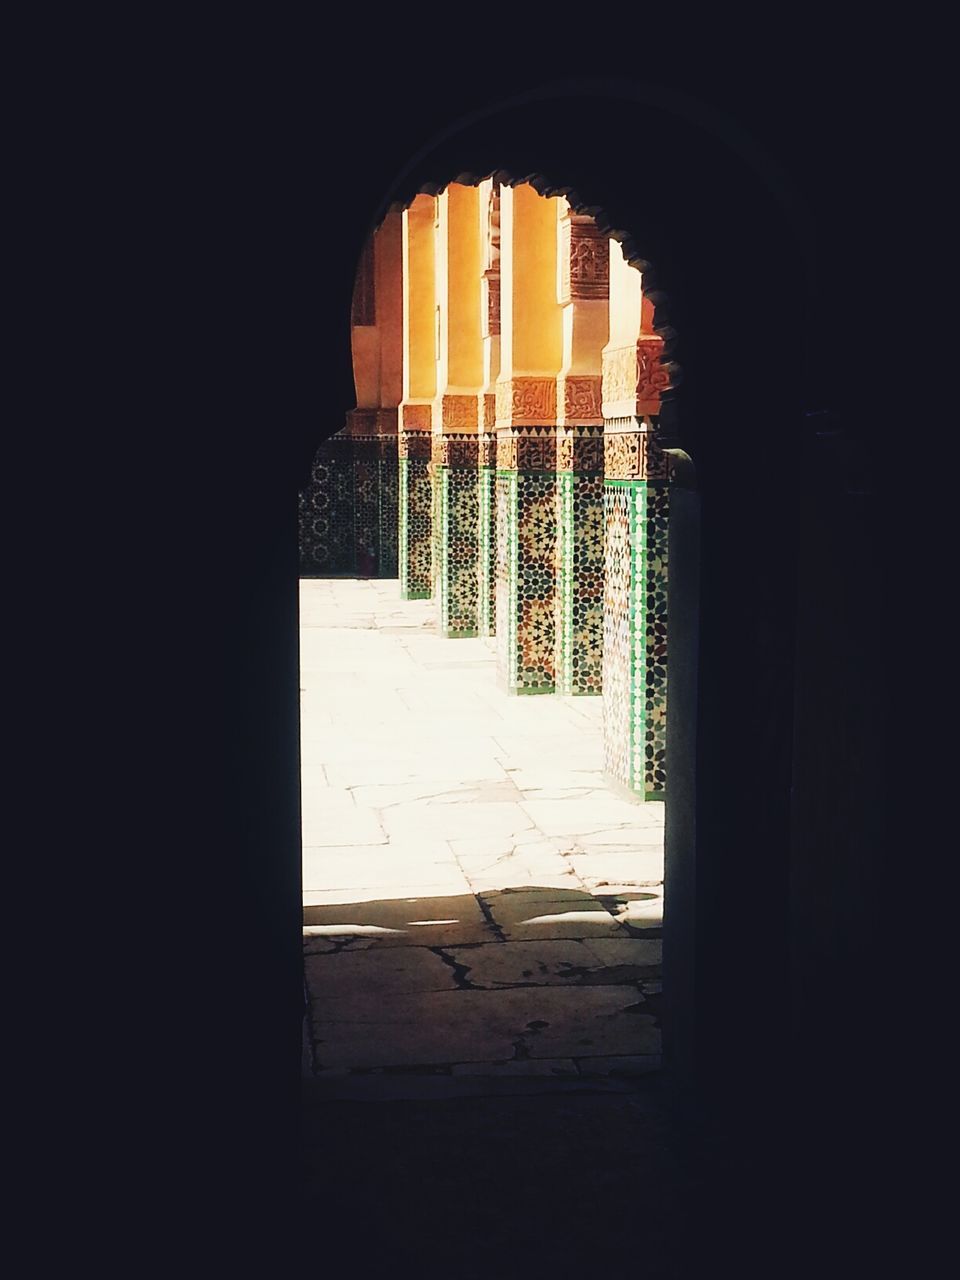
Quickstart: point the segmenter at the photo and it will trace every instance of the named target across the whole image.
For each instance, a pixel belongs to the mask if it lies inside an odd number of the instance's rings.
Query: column
[[[483,387],[478,401],[479,521],[478,620],[479,634],[492,644],[496,633],[496,510],[495,488],[496,468],[496,383],[500,370],[500,186],[497,179],[486,179],[479,187],[478,209],[483,257],[480,303],[483,369]]]
[[[599,695],[602,691],[604,553],[603,546],[603,420],[601,402],[601,361],[609,330],[609,243],[590,216],[574,214],[566,200],[558,200],[558,299],[562,307],[563,361],[557,387],[557,570],[555,659],[557,692],[567,695]]]
[[[439,634],[453,638],[478,635],[479,560],[479,413],[483,366],[480,305],[482,255],[478,188],[452,183],[437,198],[435,271],[438,332],[437,394],[432,406],[434,506],[433,510],[434,586]]]
[[[436,197],[420,194],[402,214],[402,397],[399,407],[399,492],[399,534],[398,561],[401,595],[405,599],[429,598],[432,590],[431,569],[432,492],[431,485],[432,402],[436,394],[436,358],[437,352],[434,251]]]
[[[402,217],[398,210],[387,214],[375,235],[376,317],[380,340],[380,381],[377,420],[378,506],[378,576],[386,578],[398,577],[399,489],[399,406],[403,393]]]
[[[528,184],[501,188],[501,370],[496,382],[497,463],[496,476],[497,563],[496,608],[497,667],[500,686],[510,693],[552,693],[555,687],[555,660],[557,379],[562,357],[562,317],[557,295],[557,199],[540,197]]]
[[[300,572],[301,576],[320,576],[352,574],[355,570],[355,543],[353,443],[344,430],[324,441],[318,449],[313,461],[309,483],[299,496],[299,528]]]
[[[665,764],[667,675],[667,527],[669,507],[668,460],[655,443],[649,418],[658,413],[660,396],[670,378],[661,360],[663,343],[651,330],[652,309],[642,296],[640,273],[626,263],[618,243],[610,241],[610,340],[603,353],[605,580],[603,620],[603,726],[605,774],[609,783],[639,799],[663,800],[666,786]]]

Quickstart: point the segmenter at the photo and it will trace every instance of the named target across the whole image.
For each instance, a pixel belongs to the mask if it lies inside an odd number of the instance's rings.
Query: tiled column
[[[478,437],[476,433],[447,433],[433,438],[433,472],[434,590],[438,612],[438,627],[441,634],[450,638],[472,637],[478,634],[479,487],[478,482]]]
[[[496,575],[497,571],[496,540],[496,432],[492,430],[480,432],[478,440],[479,479],[478,499],[479,545],[478,580],[478,628],[480,636],[492,641],[496,634]]]
[[[479,454],[479,514],[478,617],[480,635],[492,645],[496,632],[496,384],[500,371],[501,316],[501,282],[500,183],[494,179],[486,179],[479,187],[479,212],[483,262],[480,303],[483,364],[483,390],[478,399],[480,443]]]
[[[609,782],[639,798],[651,800],[665,797],[667,665],[667,542],[669,506],[668,460],[655,444],[648,418],[632,416],[606,419],[604,492],[605,568],[603,679],[604,701],[604,769]],[[604,402],[631,400],[654,405],[667,377],[659,362],[663,343],[653,336],[604,359]],[[619,396],[614,380],[619,379],[619,392],[632,387],[633,395]]]
[[[432,494],[430,473],[432,440],[429,405],[407,405],[402,407],[401,427],[398,440],[399,464],[398,480],[399,536],[398,556],[401,597],[405,599],[423,599],[431,596],[431,568]]]
[[[322,443],[314,457],[309,485],[300,493],[300,574],[321,576],[353,573],[355,569],[354,491],[353,441],[342,431]]]
[[[436,381],[437,393],[432,406],[434,507],[434,581],[438,630],[446,637],[472,637],[478,634],[479,560],[479,478],[478,428],[483,376],[483,355],[481,321],[482,230],[478,187],[452,183],[437,197],[435,232],[435,282],[437,362]]]
[[[382,578],[398,577],[399,489],[398,415],[397,409],[381,409],[378,414],[378,576]]]
[[[498,430],[496,485],[497,559],[496,602],[497,671],[501,686],[508,692],[522,694],[552,693],[555,689],[556,593],[556,426],[517,426]],[[539,391],[542,404],[553,406],[556,385],[553,379],[542,379]],[[532,378],[525,381],[525,393],[532,393]]]
[[[557,571],[555,657],[557,693],[568,695],[599,695],[602,690],[604,557],[603,488],[603,426],[558,427],[557,456]]]
[[[353,446],[354,502],[354,558],[355,572],[361,577],[374,577],[378,573],[380,524],[379,507],[379,440],[377,434],[377,411],[373,409],[357,409],[348,414],[348,430]]]
[[[432,404],[437,389],[436,360],[435,231],[436,198],[419,194],[402,215],[402,395],[399,412],[399,571],[401,595],[404,599],[430,598],[432,592],[432,491],[431,482]]]
[[[575,214],[565,199],[557,202],[558,270],[558,298],[563,310],[563,360],[557,386],[557,579],[555,656],[557,692],[567,695],[597,695],[602,692],[603,610],[603,466],[602,351],[609,334],[609,243],[590,215]]]

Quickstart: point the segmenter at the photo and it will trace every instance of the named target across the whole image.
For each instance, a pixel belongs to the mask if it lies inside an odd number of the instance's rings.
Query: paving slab
[[[660,1052],[660,1035],[653,1016],[642,1013],[643,998],[634,987],[600,986],[586,990],[574,987],[543,987],[532,999],[530,989],[464,990],[394,995],[388,1002],[376,997],[311,1000],[310,1025],[317,1067],[347,1066],[353,1068],[497,1062],[535,1058],[583,1058],[609,1055],[628,1056]]]

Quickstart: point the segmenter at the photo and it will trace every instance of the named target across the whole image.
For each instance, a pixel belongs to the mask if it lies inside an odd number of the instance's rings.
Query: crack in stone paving
[[[440,958],[452,971],[455,984],[457,990],[477,990],[478,988],[468,979],[467,975],[471,967],[458,961],[441,947],[437,946],[428,946],[427,949]]]
[[[501,942],[506,942],[506,936],[503,930],[494,917],[490,908],[481,895],[475,895],[479,907],[497,940]]]

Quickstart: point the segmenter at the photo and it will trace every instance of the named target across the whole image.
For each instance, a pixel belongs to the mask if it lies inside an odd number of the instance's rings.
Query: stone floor
[[[601,698],[509,697],[497,688],[492,645],[480,639],[450,640],[437,636],[431,601],[401,602],[397,580],[326,579],[301,582],[301,664],[304,938],[309,1018],[303,1071],[327,1095],[349,1097],[490,1093],[560,1085],[614,1090],[659,1068],[663,804],[626,801],[602,783]]]

